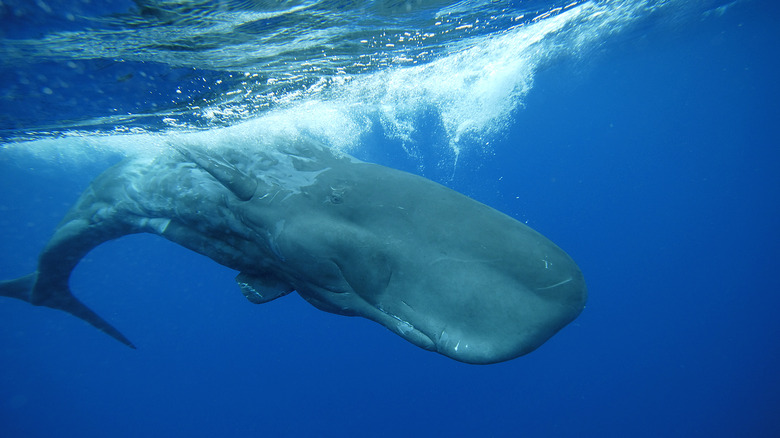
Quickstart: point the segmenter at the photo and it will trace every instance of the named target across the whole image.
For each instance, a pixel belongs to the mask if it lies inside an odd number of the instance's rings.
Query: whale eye
[[[327,199],[333,204],[341,204],[343,201],[343,197],[347,187],[340,186],[335,187],[331,187],[332,192]]]

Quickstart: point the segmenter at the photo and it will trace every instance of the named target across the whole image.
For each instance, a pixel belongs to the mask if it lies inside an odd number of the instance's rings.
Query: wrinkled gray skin
[[[240,272],[236,279],[244,295],[255,304],[270,301],[294,290],[319,309],[337,314],[362,316],[379,323],[416,345],[467,363],[492,363],[512,359],[535,349],[582,312],[587,296],[582,273],[565,252],[531,228],[489,207],[424,178],[335,153],[315,142],[300,140],[291,144],[244,152],[237,150],[217,152],[186,145],[172,146],[170,152],[152,161],[128,159],[106,171],[93,182],[65,217],[41,255],[36,273],[0,284],[0,294],[69,312],[132,347],[132,342],[70,294],[68,282],[71,271],[85,254],[101,243],[127,234],[144,232],[157,234]]]

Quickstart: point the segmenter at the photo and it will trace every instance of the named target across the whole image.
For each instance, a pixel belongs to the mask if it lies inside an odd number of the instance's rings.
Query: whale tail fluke
[[[16,298],[29,303],[32,290],[35,284],[37,276],[37,273],[33,273],[13,280],[0,281],[0,296],[5,296],[7,297]]]
[[[47,290],[44,299],[36,299],[33,292],[36,288],[38,273],[34,273],[12,280],[0,281],[0,296],[4,296],[19,299],[34,305],[48,307],[64,311],[85,321],[122,343],[134,349],[137,348],[124,335],[76,298],[67,287]]]

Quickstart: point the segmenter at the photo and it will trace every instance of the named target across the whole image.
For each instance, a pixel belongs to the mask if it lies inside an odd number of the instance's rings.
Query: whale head
[[[509,360],[534,350],[577,316],[584,307],[587,295],[584,279],[578,267],[567,254],[545,237],[518,221],[494,209],[422,177],[374,164],[352,162],[323,167],[313,183],[296,195],[288,197],[284,219],[278,219],[274,247],[292,274],[286,278],[291,288],[320,309],[339,314],[361,316],[377,322],[416,345],[463,362],[483,364]]]

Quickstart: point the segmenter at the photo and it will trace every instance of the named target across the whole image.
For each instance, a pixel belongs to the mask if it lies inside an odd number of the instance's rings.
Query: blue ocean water
[[[0,280],[28,274],[61,217],[94,177],[123,156],[158,153],[172,137],[228,138],[261,132],[307,132],[359,158],[424,175],[515,217],[552,239],[581,265],[589,288],[589,302],[581,316],[533,353],[502,364],[471,366],[416,348],[372,321],[323,313],[293,294],[264,305],[249,304],[234,285],[235,272],[151,234],[128,236],[97,247],[75,269],[70,286],[79,297],[126,334],[140,348],[131,350],[68,314],[0,298],[0,435],[5,436],[545,436],[779,436],[780,302],[776,277],[780,232],[780,145],[778,4],[767,1],[725,1],[327,2],[103,2],[3,1],[0,10]]]

